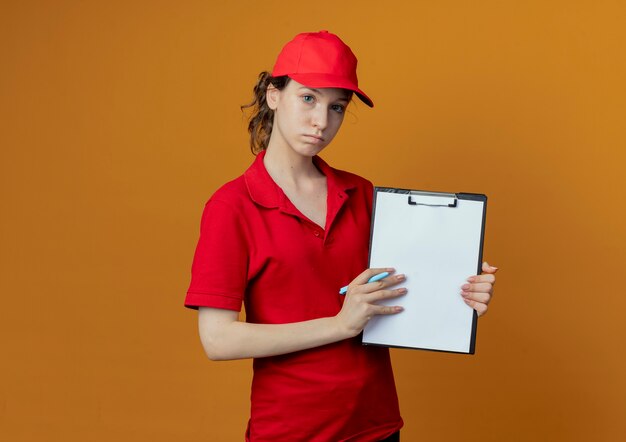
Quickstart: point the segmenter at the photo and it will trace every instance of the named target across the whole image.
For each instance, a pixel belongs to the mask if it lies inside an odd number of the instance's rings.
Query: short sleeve
[[[200,235],[193,259],[191,282],[185,298],[185,306],[191,308],[197,308],[201,306],[219,308],[240,311],[247,282],[248,254],[248,242],[245,234],[244,219],[230,204],[217,200],[210,200],[206,205],[202,215]]]

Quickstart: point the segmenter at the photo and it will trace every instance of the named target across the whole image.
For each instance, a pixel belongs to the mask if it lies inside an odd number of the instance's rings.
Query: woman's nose
[[[328,118],[326,110],[320,106],[315,109],[312,116],[312,122],[313,126],[321,131],[325,129],[327,124]]]

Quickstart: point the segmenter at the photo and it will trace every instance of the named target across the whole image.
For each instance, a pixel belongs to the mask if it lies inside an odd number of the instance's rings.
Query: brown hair
[[[250,134],[250,147],[253,153],[257,154],[267,148],[270,136],[272,131],[274,112],[268,105],[266,99],[266,92],[270,84],[281,91],[289,82],[289,77],[285,76],[276,77],[272,77],[269,72],[265,71],[259,74],[256,85],[253,90],[253,100],[249,103],[240,107],[242,111],[251,107],[251,114],[249,118],[248,130]]]

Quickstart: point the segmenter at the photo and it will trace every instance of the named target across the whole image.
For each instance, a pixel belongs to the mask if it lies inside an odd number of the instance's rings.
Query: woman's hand
[[[369,278],[386,271],[393,274],[394,268],[372,268],[364,271],[349,284],[342,309],[335,317],[343,329],[347,331],[349,335],[356,336],[361,332],[369,320],[375,315],[392,315],[403,311],[403,307],[395,306],[376,305],[377,302],[386,299],[398,297],[407,293],[406,287],[393,289],[391,287],[405,280],[405,275],[391,275],[379,281],[368,283]]]
[[[478,313],[478,317],[484,315],[487,311],[489,302],[490,302],[493,295],[493,288],[496,279],[495,274],[499,268],[491,266],[486,262],[483,262],[482,267],[483,274],[474,276],[467,279],[468,282],[463,285],[461,295],[464,299],[464,301]]]

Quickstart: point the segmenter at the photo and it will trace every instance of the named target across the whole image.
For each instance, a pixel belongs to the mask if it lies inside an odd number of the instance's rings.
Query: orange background
[[[492,311],[479,322],[476,356],[465,356],[416,351],[392,351],[404,420],[403,441],[613,441],[626,439],[626,362],[624,355],[626,296],[622,287],[625,267],[624,175],[626,139],[626,7],[622,1],[345,1],[313,2],[109,1],[3,1],[0,11],[1,290],[0,439],[10,441],[209,441],[242,440],[248,413],[251,361],[209,362],[203,354],[196,332],[196,315],[182,307],[203,203],[220,184],[239,175],[252,160],[239,105],[248,101],[258,71],[270,68],[283,43],[299,32],[327,29],[340,34],[360,58],[360,82],[377,106],[354,105],[337,140],[322,156],[333,165],[364,175],[378,185],[486,193],[489,199],[485,257],[501,269]]]

